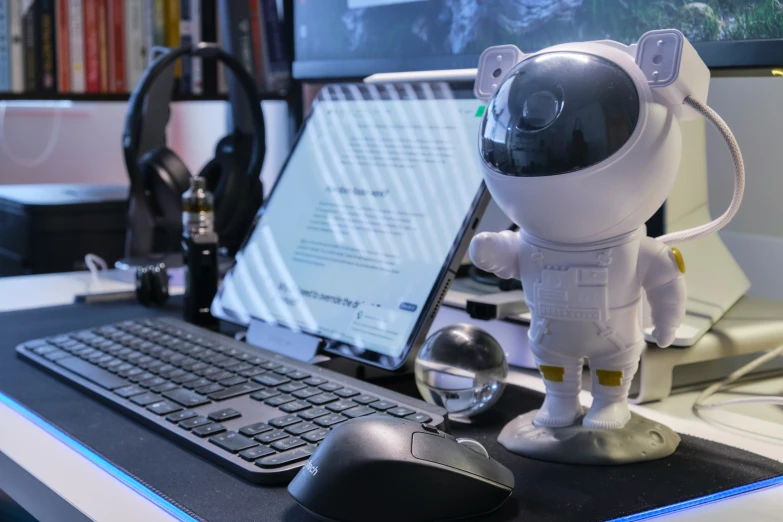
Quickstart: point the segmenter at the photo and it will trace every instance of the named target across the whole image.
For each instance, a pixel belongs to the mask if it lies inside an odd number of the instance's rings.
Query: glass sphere
[[[503,391],[508,371],[508,367],[504,351],[494,337],[482,329],[466,324],[455,324],[437,331],[428,338],[419,352],[415,361],[415,376],[418,389],[423,398],[428,402],[445,408],[451,418],[470,417],[486,410],[496,403]]]

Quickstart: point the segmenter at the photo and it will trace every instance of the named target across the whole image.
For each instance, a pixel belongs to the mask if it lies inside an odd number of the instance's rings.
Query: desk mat
[[[234,522],[280,520],[288,522],[310,522],[314,520],[291,499],[284,487],[260,487],[238,478],[51,376],[18,359],[13,349],[16,345],[27,340],[129,319],[177,312],[176,301],[164,311],[145,309],[133,303],[84,304],[4,313],[0,315],[0,390],[196,518],[207,522]],[[677,452],[670,458],[653,462],[615,467],[574,466],[539,462],[507,453],[494,438],[505,422],[522,412],[539,407],[542,395],[517,387],[508,387],[496,407],[471,425],[451,423],[449,431],[454,435],[473,438],[484,444],[490,454],[515,472],[516,487],[512,497],[500,509],[485,519],[495,521],[601,521],[647,512],[694,499],[715,496],[728,491],[783,475],[783,464],[745,451],[685,435]],[[409,378],[389,380],[389,387],[415,395],[415,385]],[[389,496],[391,502],[406,501]]]

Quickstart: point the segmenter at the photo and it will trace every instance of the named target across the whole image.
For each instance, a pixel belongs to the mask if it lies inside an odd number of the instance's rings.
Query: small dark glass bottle
[[[184,319],[189,322],[206,328],[217,329],[219,321],[211,315],[210,309],[212,301],[218,290],[218,237],[214,230],[214,197],[206,188],[205,179],[195,176],[191,181],[190,187],[182,196],[182,214],[183,230],[182,245],[185,275]]]

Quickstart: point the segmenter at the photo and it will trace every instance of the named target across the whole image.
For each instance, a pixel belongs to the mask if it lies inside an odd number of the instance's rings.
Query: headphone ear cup
[[[217,186],[220,180],[221,174],[221,168],[220,161],[214,157],[203,167],[198,176],[205,179],[207,189],[215,195]]]
[[[174,152],[167,148],[163,147],[154,150],[143,156],[140,162],[140,170],[144,178],[144,187],[148,194],[147,199],[155,219],[156,228],[155,251],[178,251],[182,231],[181,210],[181,196],[189,188],[191,175],[184,163]]]

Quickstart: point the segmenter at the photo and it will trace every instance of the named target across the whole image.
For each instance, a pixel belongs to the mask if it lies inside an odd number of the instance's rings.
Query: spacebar
[[[66,357],[56,361],[57,364],[82,377],[106,389],[113,390],[130,384],[128,381],[82,360],[76,357]]]

